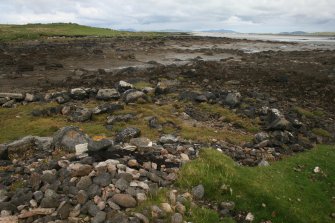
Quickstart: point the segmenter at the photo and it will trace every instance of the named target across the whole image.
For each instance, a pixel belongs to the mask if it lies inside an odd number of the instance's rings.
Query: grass
[[[105,128],[107,114],[95,115],[91,121],[82,123],[69,122],[66,116],[58,115],[50,117],[33,117],[31,114],[34,109],[41,109],[58,105],[54,103],[44,104],[32,103],[12,109],[0,108],[0,143],[4,143],[10,141],[18,139],[27,135],[50,136],[60,128],[64,126],[72,125],[80,127],[84,131],[91,136],[100,136],[113,137],[119,131],[126,127],[132,126],[141,129],[141,136],[156,140],[162,134],[174,134],[179,135],[185,139],[194,140],[204,142],[209,142],[214,139],[219,140],[224,140],[236,144],[241,144],[249,141],[253,138],[252,134],[236,131],[229,129],[216,129],[206,125],[194,125],[180,118],[179,115],[183,110],[185,105],[179,102],[160,106],[151,103],[143,104],[134,104],[126,105],[124,110],[122,110],[114,113],[119,114],[131,113],[136,114],[137,118],[128,122],[120,122],[113,124],[112,131]],[[159,123],[171,122],[177,126],[166,125],[161,132],[148,126],[148,121],[144,118],[149,116],[157,116]],[[92,108],[96,106],[98,102],[90,102],[84,105],[85,107]]]
[[[230,218],[220,219],[220,217],[217,212],[203,207],[195,206],[190,205],[189,201],[184,204],[186,208],[186,212],[185,213],[184,218],[187,222],[200,223],[234,223],[235,221],[234,220]],[[161,203],[169,203],[168,195],[168,191],[166,188],[162,188],[154,194],[149,194],[148,196],[148,200],[142,203],[136,208],[136,212],[144,213],[146,212],[150,213],[150,207],[154,205],[160,206]],[[154,220],[149,213],[149,218],[150,222],[154,222]],[[168,214],[164,219],[167,220],[172,216]]]
[[[240,127],[252,133],[258,132],[260,130],[259,125],[259,120],[253,120],[246,118],[240,116],[233,112],[229,109],[222,107],[221,105],[215,104],[202,103],[197,106],[204,111],[212,113],[217,113],[224,117],[225,122],[229,122],[238,127]]]
[[[251,134],[245,134],[227,129],[219,130],[206,126],[195,126],[181,119],[178,114],[175,115],[176,112],[183,112],[184,105],[180,102],[176,104],[172,103],[167,105],[158,106],[154,104],[142,104],[128,105],[124,110],[119,113],[130,113],[135,111],[143,117],[153,116],[157,116],[158,120],[162,123],[167,122],[171,122],[175,123],[178,127],[178,129],[169,127],[164,127],[162,132],[166,134],[179,134],[182,138],[187,139],[200,141],[204,142],[208,142],[214,139],[221,140],[225,140],[236,144],[240,144],[249,141],[253,138]],[[148,127],[147,121],[142,118],[126,123],[120,123],[115,126],[116,129],[121,129],[128,125],[132,125],[137,127],[141,129],[142,135],[154,140],[156,138],[161,134],[157,131],[152,129]]]
[[[304,116],[308,118],[315,118],[324,116],[324,112],[320,110],[317,109],[312,111],[308,110],[304,108],[298,107],[294,107],[293,110],[302,116]]]
[[[139,89],[140,89],[140,90],[145,88],[146,87],[154,87],[153,84],[152,84],[148,82],[142,81],[138,81],[140,82],[137,82],[133,84],[134,88]]]
[[[80,25],[72,23],[52,23],[50,24],[38,24],[16,25],[0,25],[0,41],[28,40],[32,40],[55,36],[64,36],[69,37],[73,36],[78,37],[83,37],[87,36],[94,37],[103,37],[126,36],[150,36],[167,35],[167,34],[151,32],[128,32],[120,31],[104,28],[100,28]]]
[[[45,104],[30,103],[30,104],[10,109],[0,108],[0,143],[4,143],[10,141],[15,140],[28,135],[45,136],[51,136],[60,128],[64,126],[71,125],[78,126],[91,136],[98,135],[96,134],[110,136],[113,134],[102,125],[105,123],[106,116],[102,115],[101,116],[97,116],[90,122],[82,123],[78,123],[68,122],[65,116],[58,115],[51,117],[35,117],[30,114],[35,109],[42,109],[48,107],[57,106],[53,103]]]
[[[319,128],[314,128],[312,131],[313,133],[319,136],[330,138],[331,138],[331,134],[326,130]]]
[[[320,146],[312,150],[286,159],[275,163],[269,167],[256,167],[256,168],[236,166],[232,159],[217,151],[212,149],[207,149],[202,151],[198,159],[187,164],[183,167],[180,173],[178,184],[181,188],[189,189],[198,184],[203,184],[205,188],[205,195],[206,199],[220,202],[221,201],[234,200],[239,211],[252,212],[255,216],[255,222],[260,222],[266,220],[270,220],[274,223],[280,222],[291,223],[302,223],[309,222],[322,223],[333,222],[330,216],[335,210],[333,197],[335,193],[335,164],[333,161],[335,158],[335,146]],[[321,173],[314,173],[313,170],[318,165],[321,169]],[[264,208],[262,204],[266,205]]]
[[[188,216],[186,216],[186,220],[189,222],[198,223],[233,223],[235,222],[233,219],[229,218],[220,219],[220,218],[217,212],[206,208],[198,207],[194,207],[196,208],[192,208],[192,214],[191,214]]]

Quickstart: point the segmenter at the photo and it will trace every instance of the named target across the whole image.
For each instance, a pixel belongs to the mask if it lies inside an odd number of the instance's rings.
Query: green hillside
[[[0,25],[0,41],[25,40],[31,40],[44,38],[54,36],[65,36],[69,37],[73,36],[80,37],[88,36],[97,37],[102,37],[125,36],[139,36],[137,35],[145,36],[162,35],[158,33],[148,32],[130,32],[120,31],[104,28],[100,28],[80,25],[72,23],[53,23],[51,24],[38,24],[16,25]]]

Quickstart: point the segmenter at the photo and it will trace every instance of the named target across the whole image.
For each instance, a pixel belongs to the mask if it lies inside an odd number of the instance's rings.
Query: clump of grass
[[[24,188],[26,184],[23,180],[17,180],[11,184],[9,188],[10,191],[15,192],[17,189]]]
[[[222,220],[220,218],[217,212],[203,207],[195,206],[190,205],[190,201],[185,204],[186,208],[186,212],[183,219],[189,222],[200,223],[231,223],[236,222],[230,218],[226,218]],[[150,211],[151,206],[155,205],[160,206],[161,203],[165,203],[165,202],[169,203],[168,195],[168,191],[165,187],[164,189],[159,189],[156,193],[152,194],[149,194],[148,199],[148,200],[140,204],[136,209],[137,212],[152,212]],[[168,221],[168,223],[171,216],[171,214],[167,214],[164,219]],[[149,214],[149,218],[150,222],[154,222],[154,220]]]
[[[201,223],[234,223],[235,221],[231,218],[225,217],[227,218],[221,219],[220,218],[220,217],[216,211],[205,208],[199,207],[196,207],[192,208],[191,212],[192,213],[185,217],[188,222]]]
[[[236,126],[238,126],[252,133],[258,132],[260,130],[259,125],[259,120],[252,120],[248,118],[242,117],[233,112],[229,109],[223,107],[217,104],[214,104],[202,103],[197,106],[204,111],[211,113],[217,113],[224,117],[224,120],[228,122],[232,123]]]
[[[138,81],[140,82],[137,82],[133,84],[134,88],[139,89],[144,89],[146,87],[153,87],[153,85],[151,83],[143,81]]]
[[[318,136],[320,136],[330,138],[331,136],[331,134],[326,130],[319,128],[315,128],[311,131]]]
[[[243,134],[239,132],[232,131],[227,129],[219,131],[209,127],[199,126],[200,127],[196,127],[186,124],[182,124],[182,128],[180,133],[183,138],[188,139],[205,142],[209,142],[213,140],[213,139],[218,140],[222,140],[227,141],[234,144],[240,145],[246,142],[248,142],[252,140],[252,135],[248,134]]]
[[[320,222],[329,223],[333,221],[330,216],[335,210],[332,198],[334,195],[335,169],[335,165],[333,161],[335,158],[335,150],[334,146],[319,146],[318,148],[286,159],[278,162],[269,167],[258,167],[254,168],[236,166],[232,159],[213,149],[207,149],[202,151],[199,158],[185,165],[182,169],[179,176],[178,185],[182,188],[189,189],[198,184],[203,184],[205,188],[205,198],[218,202],[230,200],[235,201],[236,205],[238,211],[252,212],[255,217],[255,222],[259,222],[269,220],[273,222],[298,223],[309,222]],[[314,173],[313,170],[316,166],[320,167],[321,173]]]
[[[324,116],[324,112],[320,110],[315,110],[311,111],[300,107],[294,107],[293,110],[302,116],[304,116],[308,118],[313,118],[320,117]]]

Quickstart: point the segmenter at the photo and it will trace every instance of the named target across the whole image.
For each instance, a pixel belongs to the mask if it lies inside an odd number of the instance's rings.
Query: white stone
[[[143,182],[138,182],[138,187],[139,187],[145,190],[149,190],[150,189],[148,185],[149,184],[147,184]]]
[[[254,221],[254,215],[253,214],[249,212],[246,217],[245,219],[246,221],[250,221],[250,222]]]
[[[120,161],[112,159],[109,159],[103,162],[106,162],[104,163],[116,165],[120,163]]]
[[[136,194],[137,201],[139,202],[143,202],[147,200],[147,197],[145,193],[140,193]]]
[[[189,156],[187,154],[183,153],[181,153],[180,156],[181,156],[181,160],[184,161],[189,161]]]
[[[318,167],[315,167],[313,171],[315,172],[313,173],[320,173],[321,171],[320,167],[316,166]]]
[[[81,155],[87,152],[88,150],[88,143],[83,143],[85,144],[79,144],[75,146],[76,154],[77,155]]]

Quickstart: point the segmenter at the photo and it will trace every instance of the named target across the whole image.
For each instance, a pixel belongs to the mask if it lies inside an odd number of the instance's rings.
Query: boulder
[[[88,94],[86,90],[82,88],[73,88],[75,89],[71,89],[70,92],[70,97],[76,100],[82,100],[88,97]]]
[[[160,81],[157,85],[155,89],[155,94],[166,94],[172,92],[176,87],[179,83],[177,80],[164,80]]]
[[[123,105],[117,104],[104,104],[100,105],[94,108],[92,112],[94,113],[92,114],[100,114],[107,113],[111,113],[118,110],[122,110],[124,107]]]
[[[7,98],[14,99],[23,100],[25,97],[25,95],[21,93],[0,93],[0,98]]]
[[[283,117],[279,118],[275,120],[268,125],[267,129],[272,130],[283,130],[288,129],[289,125],[290,127],[290,122]]]
[[[69,203],[71,202],[67,202],[65,201],[61,203],[57,211],[59,217],[63,220],[68,218],[72,209],[73,209],[73,206]]]
[[[241,94],[237,92],[237,93],[230,92],[232,93],[228,93],[224,101],[225,103],[226,104],[233,107],[239,104],[240,103],[241,95]]]
[[[75,110],[70,113],[69,120],[75,122],[84,122],[90,120],[92,116],[92,111],[86,108],[76,108]]]
[[[180,213],[176,213],[172,215],[171,218],[171,223],[183,223],[183,217]]]
[[[6,102],[10,100],[9,98],[0,98],[0,105],[2,105],[6,103]]]
[[[107,124],[110,125],[115,123],[116,122],[126,122],[134,118],[134,115],[130,114],[127,114],[123,115],[116,115],[108,116],[107,119]]]
[[[152,117],[148,118],[148,124],[150,128],[153,128],[158,130],[162,130],[163,127],[162,124],[160,124],[157,118],[158,117]]]
[[[70,101],[70,97],[66,96],[59,96],[55,98],[55,99],[58,104],[64,104]]]
[[[204,187],[203,185],[199,185],[195,187],[192,189],[192,194],[195,199],[202,199],[204,195],[205,191],[204,192]]]
[[[59,130],[55,133],[53,138],[53,142],[56,148],[62,148],[66,150],[71,152],[75,152],[75,149],[76,145],[81,144],[88,143],[90,142],[90,138],[77,127],[69,126],[71,127],[64,127]]]
[[[101,89],[97,92],[96,99],[100,100],[104,100],[119,99],[120,97],[120,96],[119,92],[115,89],[111,88],[113,89]]]
[[[37,98],[34,94],[26,93],[25,98],[24,100],[28,102],[33,102],[37,100]]]
[[[12,108],[14,105],[16,101],[14,100],[16,99],[11,99],[13,100],[10,100],[6,102],[3,104],[2,105],[3,108]]]
[[[259,143],[265,140],[269,139],[269,135],[265,132],[259,132],[261,133],[257,133],[254,137],[254,141],[255,143]]]
[[[141,138],[134,138],[130,139],[130,144],[131,144],[137,147],[137,149],[141,151],[145,151],[146,152],[151,150],[153,144],[151,140],[147,138],[143,137],[139,137]]]
[[[88,151],[91,152],[97,152],[95,151],[105,150],[113,146],[114,145],[114,141],[110,139],[103,139],[99,140],[90,140],[88,144]]]
[[[0,144],[0,160],[7,160],[9,159],[8,154],[8,149],[6,145]]]
[[[101,223],[105,222],[106,216],[107,216],[106,212],[102,211],[98,211],[95,216],[91,219],[91,223]]]
[[[14,157],[18,156],[25,155],[28,151],[33,150],[50,151],[53,147],[53,141],[51,137],[41,137],[31,136],[27,136],[23,138],[12,142],[6,145],[9,157]]]
[[[92,172],[93,168],[91,165],[78,163],[73,163],[68,166],[69,173],[70,171],[71,176],[76,177],[81,177],[86,176]]]
[[[283,130],[288,129],[289,125],[290,127],[290,122],[282,115],[278,109],[268,109],[267,115],[267,119],[268,123],[267,128],[269,130]]]
[[[121,207],[128,208],[132,208],[136,207],[137,203],[136,201],[131,195],[127,194],[115,194],[112,198],[113,202],[121,206]]]
[[[131,138],[135,138],[140,136],[141,131],[139,129],[131,127],[129,127],[122,130],[122,131],[118,133],[115,139],[116,142],[126,142],[130,140]]]
[[[198,95],[195,99],[195,101],[200,102],[207,102],[208,100],[206,96],[204,95]]]
[[[133,85],[127,82],[121,80],[121,82],[120,80],[117,86],[117,90],[121,93],[122,93],[128,90],[133,88]]]
[[[111,174],[105,172],[94,178],[93,177],[93,182],[98,185],[102,187],[105,187],[112,183],[112,178]]]
[[[132,89],[125,91],[122,96],[122,98],[125,103],[130,103],[135,102],[140,99],[142,99],[147,100],[146,95],[144,92]]]
[[[170,144],[177,143],[179,140],[179,138],[169,134],[165,135],[162,135],[159,140],[160,143],[165,144]]]

